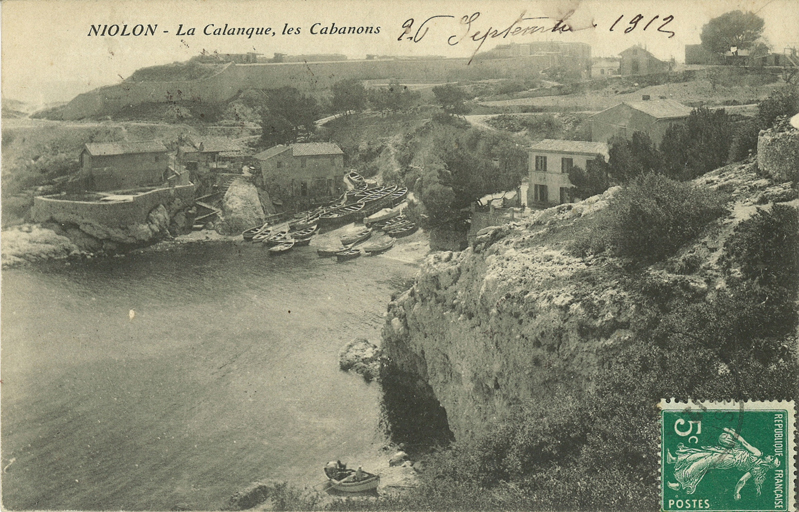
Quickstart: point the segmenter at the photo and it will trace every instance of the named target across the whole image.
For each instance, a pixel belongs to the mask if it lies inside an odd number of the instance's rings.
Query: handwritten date
[[[553,19],[545,16],[531,17],[526,16],[524,12],[511,23],[503,28],[496,28],[490,25],[487,29],[479,25],[480,11],[460,17],[459,23],[463,30],[463,35],[450,35],[447,39],[448,45],[454,46],[466,39],[478,44],[471,58],[479,51],[487,39],[504,38],[511,36],[521,36],[538,33],[564,33],[591,28],[595,29],[599,26],[595,23],[585,27],[574,28],[568,21],[574,11],[569,12],[560,19]],[[421,42],[429,32],[435,21],[456,18],[452,15],[436,15],[428,18],[417,25],[414,18],[407,19],[402,25],[403,30],[396,41],[409,41],[415,43]],[[661,20],[657,25],[657,32],[668,34],[669,38],[674,37],[675,32],[663,29],[674,20],[674,15],[669,15],[662,18],[656,15],[643,26],[643,31],[647,30],[656,20]],[[639,25],[646,18],[641,14],[637,14],[629,20],[628,25],[621,33],[627,34],[637,29]],[[614,28],[625,18],[622,14],[609,28],[609,32],[614,32]]]

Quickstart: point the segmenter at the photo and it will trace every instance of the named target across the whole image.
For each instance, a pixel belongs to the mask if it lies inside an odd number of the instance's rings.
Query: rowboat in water
[[[364,471],[360,467],[356,470],[350,469],[339,461],[328,463],[324,470],[332,488],[338,491],[347,492],[360,492],[369,491],[377,488],[379,484],[380,476]]]

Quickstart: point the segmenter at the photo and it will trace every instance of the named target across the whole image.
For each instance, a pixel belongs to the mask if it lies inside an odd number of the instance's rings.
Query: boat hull
[[[368,474],[370,475],[365,479],[355,482],[338,481],[333,479],[329,479],[331,487],[337,491],[346,492],[362,492],[376,489],[379,485],[380,478],[379,475]]]

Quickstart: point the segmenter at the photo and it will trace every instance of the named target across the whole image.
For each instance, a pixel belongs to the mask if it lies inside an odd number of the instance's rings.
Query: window
[[[600,69],[600,74],[603,75],[605,74],[605,69]]]
[[[632,74],[638,74],[639,72],[639,63],[637,60],[633,60],[631,63],[631,70]]]
[[[157,162],[159,162],[159,156],[157,155],[154,156],[154,161]]]
[[[560,187],[560,203],[568,203],[572,202],[571,192],[571,188]]]
[[[541,172],[546,172],[547,170],[547,157],[545,156],[536,156],[535,159],[535,170]]]
[[[198,169],[198,162],[192,161],[188,162],[186,162],[185,167],[186,170],[191,171],[197,171]]]
[[[542,185],[536,184],[534,187],[534,201],[543,203],[548,202],[548,190],[546,185]]]
[[[304,156],[302,159],[301,157],[301,168],[305,168],[306,166],[307,160]]]
[[[565,158],[565,157],[561,159],[561,172],[564,173],[568,173],[574,166],[573,162],[573,158]]]
[[[308,185],[306,181],[302,181],[300,184],[300,195],[303,196],[307,196],[308,194]]]
[[[276,163],[276,168],[278,168],[279,169],[283,167],[283,161],[278,160]]]

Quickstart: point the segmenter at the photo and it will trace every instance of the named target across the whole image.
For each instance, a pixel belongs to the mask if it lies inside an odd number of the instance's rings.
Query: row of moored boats
[[[364,228],[340,237],[341,247],[321,248],[316,251],[322,257],[335,256],[338,261],[345,261],[359,257],[364,253],[371,255],[382,253],[392,248],[396,238],[407,236],[415,232],[419,227],[403,215],[398,205],[406,199],[408,192],[407,188],[394,185],[369,188],[367,182],[354,171],[345,176],[355,188],[346,192],[335,202],[306,213],[285,224],[281,230],[267,224],[250,228],[241,233],[244,239],[256,243],[262,243],[269,247],[270,254],[282,254],[297,246],[309,245],[312,237],[323,227],[334,228],[348,223],[363,220]],[[373,236],[377,231],[382,231],[383,235]]]

